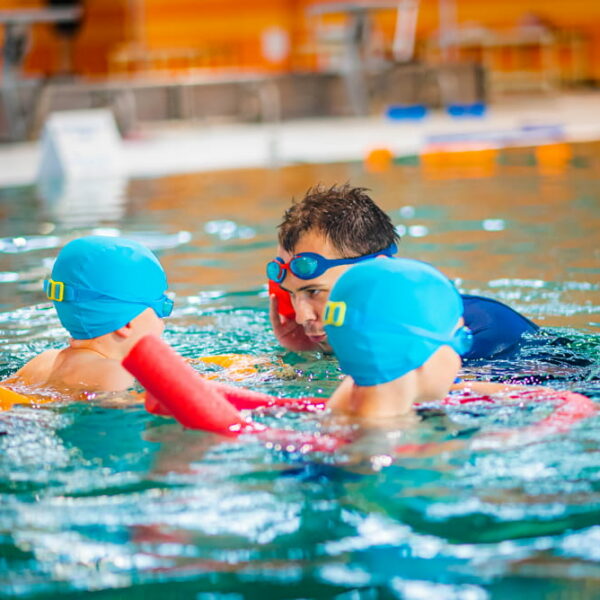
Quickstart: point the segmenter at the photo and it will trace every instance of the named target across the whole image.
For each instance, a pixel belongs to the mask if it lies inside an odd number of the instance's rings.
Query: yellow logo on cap
[[[325,308],[324,317],[324,325],[331,325],[336,327],[343,326],[345,319],[347,306],[345,302],[341,301],[328,301]]]
[[[51,300],[59,302],[62,302],[64,298],[64,283],[59,281],[55,281],[49,278],[48,283],[47,292],[47,297]]]

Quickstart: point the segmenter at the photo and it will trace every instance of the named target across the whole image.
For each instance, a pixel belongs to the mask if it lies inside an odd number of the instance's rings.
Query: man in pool
[[[310,190],[301,202],[293,204],[285,213],[279,228],[279,241],[278,256],[267,264],[267,273],[274,291],[271,295],[271,321],[276,338],[285,347],[293,351],[316,350],[331,351],[323,325],[323,313],[332,287],[342,274],[353,264],[378,255],[393,256],[399,237],[389,217],[373,202],[364,189],[343,185],[329,188],[317,187]],[[473,333],[473,347],[464,357],[468,359],[491,359],[509,356],[518,346],[523,334],[536,331],[538,326],[501,302],[479,296],[462,295],[465,323]],[[286,302],[288,292],[294,310],[285,316],[282,304]]]
[[[44,281],[45,294],[52,300],[60,321],[71,337],[68,347],[58,350],[48,350],[32,359],[4,383],[49,388],[68,394],[86,391],[107,392],[124,390],[133,385],[134,379],[121,365],[122,360],[141,337],[153,333],[160,336],[165,328],[162,319],[171,313],[173,302],[166,296],[167,280],[164,270],[153,253],[139,243],[120,238],[99,236],[89,236],[72,241],[61,250],[53,267],[51,279]]]

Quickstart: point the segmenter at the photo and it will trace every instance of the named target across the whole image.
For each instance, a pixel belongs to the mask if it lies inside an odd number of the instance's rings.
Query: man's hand
[[[296,323],[295,320],[289,319],[279,314],[278,309],[278,301],[275,295],[271,293],[270,298],[270,318],[274,334],[279,343],[286,348],[293,351],[298,351],[319,350],[319,345],[311,341],[306,335],[302,326]]]

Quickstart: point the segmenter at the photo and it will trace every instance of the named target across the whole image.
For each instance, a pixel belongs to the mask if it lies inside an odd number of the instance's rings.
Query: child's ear
[[[132,327],[132,323],[130,322],[124,326],[114,331],[114,333],[118,336],[123,338],[127,338],[131,335],[133,330]]]

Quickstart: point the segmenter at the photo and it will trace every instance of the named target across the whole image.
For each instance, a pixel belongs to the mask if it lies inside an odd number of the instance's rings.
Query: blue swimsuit
[[[539,329],[537,325],[514,310],[501,302],[488,298],[471,295],[462,295],[464,307],[464,315],[465,325],[471,329],[474,337],[473,348],[462,358],[469,359],[505,358],[518,347],[522,334],[535,332]]]

